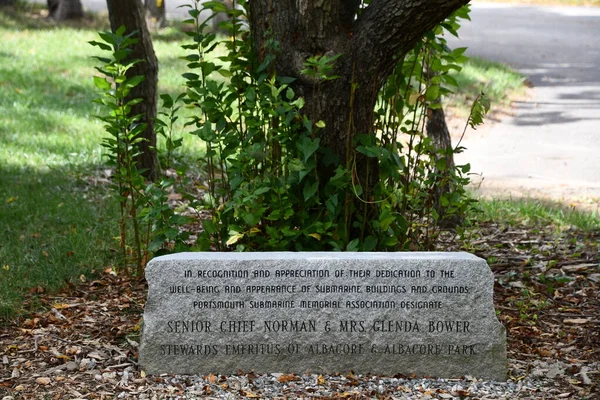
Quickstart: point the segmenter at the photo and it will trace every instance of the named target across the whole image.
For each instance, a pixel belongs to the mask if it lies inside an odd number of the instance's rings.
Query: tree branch
[[[361,3],[361,0],[343,0],[342,3],[340,19],[342,26],[349,28],[351,27],[353,23],[359,7]]]
[[[445,19],[450,14],[471,0],[372,0],[371,4],[366,8],[354,24],[354,35],[353,54],[356,59],[368,65],[361,65],[370,73],[374,73],[381,79],[388,75],[396,62],[394,57],[404,54],[414,47],[417,42],[423,35]]]

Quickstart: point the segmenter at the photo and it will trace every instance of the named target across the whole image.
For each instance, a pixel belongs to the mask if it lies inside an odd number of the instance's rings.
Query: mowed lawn
[[[96,31],[84,25],[68,27],[55,26],[44,20],[13,13],[11,8],[0,11],[0,155],[0,319],[22,308],[22,293],[55,290],[71,279],[89,279],[94,273],[111,267],[115,261],[117,207],[109,198],[103,164],[103,149],[100,144],[104,134],[101,122],[94,117],[103,111],[91,101],[98,96],[92,80],[97,63],[91,56],[100,54],[87,41],[98,39]],[[158,37],[154,43],[161,65],[161,91],[180,91],[184,62],[178,59],[183,53],[180,40],[162,40]],[[93,21],[94,28],[103,24]]]

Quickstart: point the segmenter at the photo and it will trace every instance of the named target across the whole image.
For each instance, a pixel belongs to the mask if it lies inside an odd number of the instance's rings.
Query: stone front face
[[[295,373],[354,373],[385,375],[400,374],[451,378],[468,375],[486,379],[505,380],[507,371],[505,328],[497,320],[493,306],[493,276],[485,261],[469,253],[183,253],[155,258],[145,269],[149,290],[144,316],[144,327],[139,361],[146,373],[209,374],[228,374],[240,371]]]

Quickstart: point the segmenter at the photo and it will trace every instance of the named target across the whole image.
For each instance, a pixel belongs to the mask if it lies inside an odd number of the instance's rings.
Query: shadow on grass
[[[483,213],[480,218],[483,220],[496,221],[501,220],[514,225],[525,224],[528,226],[545,226],[552,225],[559,229],[570,228],[580,229],[586,231],[600,231],[600,215],[596,212],[591,212],[579,209],[575,205],[571,205],[566,203],[547,199],[531,198],[520,198],[518,199],[480,199],[480,207]]]
[[[0,6],[0,26],[6,28],[18,30],[26,29],[31,30],[48,30],[53,29],[68,28],[84,30],[106,30],[110,28],[107,13],[96,13],[88,12],[84,18],[80,20],[71,20],[63,21],[59,23],[47,17],[48,15],[47,9],[44,5],[24,2],[20,2],[16,5],[12,6]]]
[[[191,39],[185,32],[193,31],[194,27],[192,25],[183,23],[180,21],[170,21],[168,27],[151,32],[152,37],[154,41],[170,42],[191,41]]]
[[[0,239],[0,323],[24,312],[23,295],[28,292],[55,291],[70,281],[90,278],[117,262],[117,244],[113,238],[116,234],[117,207],[109,197],[106,184],[99,184],[83,171],[93,171],[94,166],[86,166],[74,171],[65,169],[42,172],[31,169],[8,168],[0,165]]]
[[[0,6],[0,26],[9,29],[20,30],[24,29],[33,30],[48,30],[66,28],[81,30],[98,31],[103,31],[110,30],[110,26],[108,12],[86,12],[85,18],[78,20],[69,20],[58,22],[48,18],[48,13],[45,5],[32,3],[22,3],[15,6]],[[189,39],[189,36],[185,34],[185,31],[193,31],[193,25],[184,23],[178,20],[168,21],[169,26],[155,31],[150,31],[154,40],[166,42],[175,42]]]
[[[94,112],[97,107],[91,101],[98,96],[94,89],[90,75],[89,82],[85,83],[69,75],[69,70],[57,71],[51,67],[41,68],[33,67],[27,70],[0,66],[0,76],[9,77],[11,81],[3,82],[0,92],[7,91],[0,101],[0,105],[10,103],[26,103],[33,108],[69,110],[85,115]]]

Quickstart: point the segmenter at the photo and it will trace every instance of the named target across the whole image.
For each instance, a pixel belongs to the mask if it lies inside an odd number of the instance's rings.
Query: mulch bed
[[[241,371],[237,377],[211,376],[197,378],[204,382],[192,395],[186,388],[191,378],[176,378],[165,376],[148,376],[137,368],[137,359],[141,319],[146,291],[144,282],[122,278],[107,270],[99,279],[66,286],[61,293],[50,295],[33,288],[25,307],[32,311],[26,316],[0,327],[0,398],[12,399],[203,398],[261,398],[265,396],[253,384],[259,378]],[[501,322],[507,327],[511,381],[515,384],[533,378],[545,382],[545,386],[526,398],[545,398],[600,399],[600,255],[600,232],[586,233],[570,230],[557,234],[552,226],[537,229],[502,226],[490,223],[477,229],[466,242],[448,239],[443,250],[466,250],[488,259],[496,277],[495,302]],[[472,399],[493,397],[478,397],[467,390],[429,390],[422,385],[413,397],[403,397],[399,379],[377,380],[384,383],[378,391],[357,393],[353,389],[374,378],[349,375],[311,377],[274,374],[274,378],[289,390],[295,382],[311,381],[314,386],[304,386],[302,391],[283,391],[280,398],[423,398],[434,399],[463,398]],[[243,376],[244,386],[236,384]]]

